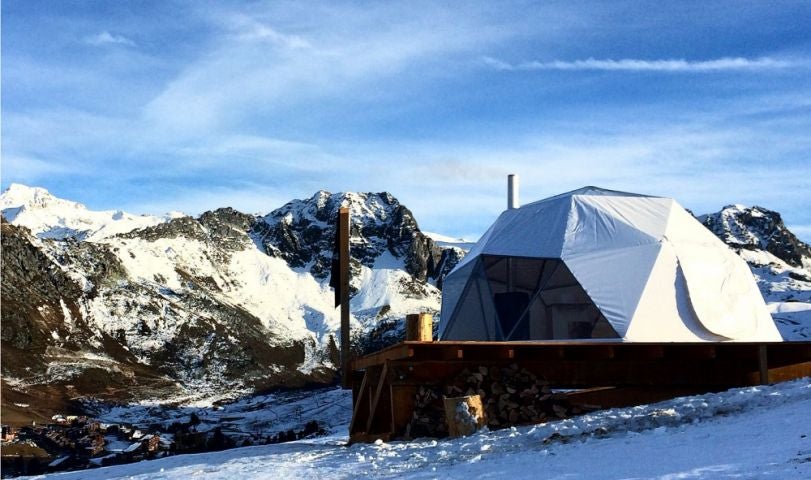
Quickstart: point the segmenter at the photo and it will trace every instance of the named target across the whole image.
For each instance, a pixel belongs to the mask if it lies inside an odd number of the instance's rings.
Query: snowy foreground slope
[[[484,433],[456,440],[424,440],[344,446],[348,410],[344,409],[344,425],[335,429],[332,436],[283,444],[241,448],[215,453],[179,456],[127,465],[39,477],[58,479],[180,479],[201,477],[206,479],[257,478],[446,478],[543,478],[576,479],[655,478],[666,479],[771,478],[778,479],[811,478],[811,383],[805,379],[771,386],[736,389],[721,393],[687,397],[645,406],[608,410],[556,422]],[[350,401],[348,393],[343,394],[347,407]]]

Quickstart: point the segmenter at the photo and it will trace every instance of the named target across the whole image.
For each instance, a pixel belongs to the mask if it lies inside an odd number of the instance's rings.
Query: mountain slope
[[[219,394],[331,381],[335,375],[339,317],[328,282],[335,218],[340,205],[352,210],[352,320],[356,341],[371,332],[396,337],[398,322],[408,313],[419,311],[439,312],[439,290],[434,286],[459,255],[439,247],[421,233],[411,213],[389,194],[318,193],[309,199],[294,201],[263,217],[243,214],[227,207],[198,216],[136,217],[125,213],[91,212],[81,205],[55,198],[44,190],[15,185],[0,197],[3,208],[3,383],[28,392],[54,384],[74,386],[73,397],[105,391],[108,380],[97,374],[129,368],[122,378],[134,378],[133,368],[161,382],[157,396]],[[116,391],[125,396],[135,390],[122,388]],[[56,351],[65,352],[65,358],[48,354]],[[25,349],[31,353],[13,356]],[[31,356],[31,362],[16,360]]]

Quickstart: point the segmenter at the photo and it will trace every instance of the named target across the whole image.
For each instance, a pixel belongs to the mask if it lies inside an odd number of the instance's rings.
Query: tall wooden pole
[[[340,302],[341,326],[341,364],[342,384],[343,388],[351,388],[350,353],[350,327],[349,278],[350,253],[349,242],[350,233],[349,208],[343,207],[339,209],[338,224],[339,239],[338,244],[339,266]]]

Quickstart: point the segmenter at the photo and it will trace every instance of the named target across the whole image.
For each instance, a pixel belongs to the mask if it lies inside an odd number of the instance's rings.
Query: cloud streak
[[[532,61],[513,64],[491,57],[484,57],[483,62],[489,67],[502,71],[542,71],[547,70],[570,71],[614,71],[637,72],[695,73],[733,71],[766,71],[792,68],[800,66],[800,62],[789,60],[774,59],[769,57],[752,58],[734,57],[725,57],[711,60],[693,61],[682,59],[663,59],[653,60],[631,59],[598,59],[592,58],[569,61],[556,60],[552,61]]]
[[[112,34],[108,31],[103,31],[95,35],[89,36],[84,39],[85,43],[95,46],[118,45],[135,46],[134,42],[128,38],[121,35]]]

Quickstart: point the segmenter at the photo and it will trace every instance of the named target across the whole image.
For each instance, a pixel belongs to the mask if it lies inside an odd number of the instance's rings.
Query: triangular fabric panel
[[[563,238],[571,208],[572,199],[565,197],[550,202],[546,202],[506,211],[498,218],[479,253],[485,254],[533,257],[559,258],[563,247]]]
[[[497,324],[497,315],[493,302],[493,297],[484,273],[483,263],[479,259],[473,268],[455,309],[448,320],[447,327],[440,333],[440,340],[499,340],[503,339],[500,328]]]
[[[578,196],[573,198],[572,213],[569,218],[563,246],[562,255],[583,254],[590,251],[614,249],[647,244],[657,243],[664,232],[670,208],[670,199],[606,196]]]
[[[628,328],[642,294],[647,285],[649,276],[661,247],[657,243],[627,248],[592,252],[582,255],[571,255],[564,258],[565,263],[588,295],[620,336],[624,336]]]
[[[566,229],[562,254],[564,257],[571,254],[579,255],[590,251],[605,250],[657,243],[665,227],[669,206],[662,207],[658,199],[632,198],[614,197],[604,197],[573,197],[571,211]],[[661,232],[656,236],[646,233],[631,222],[645,223],[649,230],[655,230],[654,225],[658,220]],[[644,204],[644,213],[637,215],[630,201]],[[654,218],[646,218],[655,209]]]
[[[454,270],[452,275],[447,275],[443,282],[442,289],[442,298],[440,318],[440,324],[438,334],[439,339],[443,338],[445,331],[450,323],[451,317],[453,313],[456,309],[469,280],[472,272],[479,262],[478,257],[471,257],[471,261],[462,267]]]

